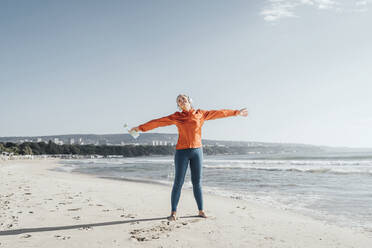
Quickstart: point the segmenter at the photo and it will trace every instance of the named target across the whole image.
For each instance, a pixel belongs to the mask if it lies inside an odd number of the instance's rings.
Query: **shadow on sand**
[[[106,222],[87,224],[72,225],[64,226],[45,227],[31,228],[26,228],[3,231],[0,231],[0,236],[13,235],[17,235],[25,233],[42,232],[73,229],[86,228],[88,228],[102,226],[115,225],[126,224],[136,222],[143,222],[161,220],[167,220],[167,217],[159,217],[155,218],[139,219],[134,219],[122,221],[118,221]],[[193,216],[183,216],[178,218],[200,218],[199,216],[195,215]]]

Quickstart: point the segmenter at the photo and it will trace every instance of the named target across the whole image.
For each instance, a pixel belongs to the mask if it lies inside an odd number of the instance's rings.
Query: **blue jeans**
[[[171,195],[171,203],[172,211],[176,211],[180,196],[182,187],[186,173],[188,165],[190,162],[191,176],[194,196],[199,210],[203,210],[203,202],[201,185],[202,171],[202,166],[203,152],[202,147],[198,148],[192,148],[186,149],[176,150],[175,159],[175,175],[173,187]]]

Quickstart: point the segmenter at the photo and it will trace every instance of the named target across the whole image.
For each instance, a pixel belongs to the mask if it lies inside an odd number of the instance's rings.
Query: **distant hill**
[[[167,145],[174,146],[177,142],[178,134],[157,133],[141,133],[139,137],[135,139],[128,134],[104,134],[100,135],[94,134],[76,134],[60,135],[40,136],[4,137],[0,137],[0,142],[4,143],[9,142],[17,143],[30,142],[49,142],[49,140],[57,144],[77,144],[84,145],[88,144],[101,145],[145,145]],[[372,152],[372,149],[361,149],[342,147],[329,147],[304,144],[286,143],[275,143],[246,141],[227,141],[203,139],[202,142],[204,146],[212,146],[231,147],[243,154],[251,153],[280,154],[299,154],[331,152],[335,153],[350,152]]]

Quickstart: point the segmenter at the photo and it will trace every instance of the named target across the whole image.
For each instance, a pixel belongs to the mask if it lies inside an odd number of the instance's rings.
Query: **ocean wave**
[[[52,169],[52,171],[65,172],[71,173],[71,172],[75,170],[75,168],[73,167],[64,166],[60,167],[57,167]]]
[[[215,164],[219,164],[223,163],[224,164],[239,164],[246,165],[244,164],[251,165],[249,164],[258,165],[280,165],[284,164],[297,165],[334,165],[339,166],[348,165],[352,166],[357,165],[371,165],[372,167],[372,160],[349,161],[345,160],[210,160],[206,159],[205,158],[204,163]]]
[[[118,180],[134,182],[144,183],[151,184],[155,184],[166,185],[168,186],[172,184],[171,182],[163,180],[150,179],[146,178],[127,177],[119,177],[111,176],[113,177],[107,176],[100,176],[100,178],[102,178],[114,180]]]
[[[368,174],[372,175],[372,166],[368,167],[363,166],[357,167],[325,167],[290,167],[286,166],[280,167],[260,167],[248,165],[225,165],[222,164],[218,165],[203,165],[204,168],[211,169],[238,169],[253,170],[273,172],[279,172],[283,171],[292,172],[317,173],[323,173],[344,174]]]
[[[372,166],[372,160],[346,160],[342,159],[332,160],[325,159],[321,160],[299,160],[291,159],[293,160],[273,159],[212,159],[204,158],[204,164],[215,166],[219,164],[224,164],[241,166],[248,165],[285,165],[316,166],[316,165],[323,166]],[[144,158],[109,158],[93,159],[71,160],[66,160],[62,163],[69,164],[89,164],[93,165],[97,164],[102,165],[106,164],[111,165],[141,164],[174,164],[173,158],[150,158],[152,157]]]
[[[124,159],[94,159],[74,160],[66,160],[61,163],[66,164],[71,164],[90,165],[118,165],[139,164],[172,164],[174,163],[173,159],[146,159],[130,158],[126,158]]]

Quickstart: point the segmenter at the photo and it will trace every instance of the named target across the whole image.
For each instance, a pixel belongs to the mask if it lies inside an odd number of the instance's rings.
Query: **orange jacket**
[[[192,109],[189,111],[176,112],[173,114],[160,118],[152,120],[146,123],[139,126],[139,129],[144,132],[151,130],[158,127],[166,126],[175,124],[177,126],[179,134],[178,141],[176,147],[177,150],[191,148],[197,148],[202,146],[201,139],[201,129],[204,123],[204,121],[238,115],[241,112],[238,110],[212,110],[208,111],[204,110],[199,110]]]

